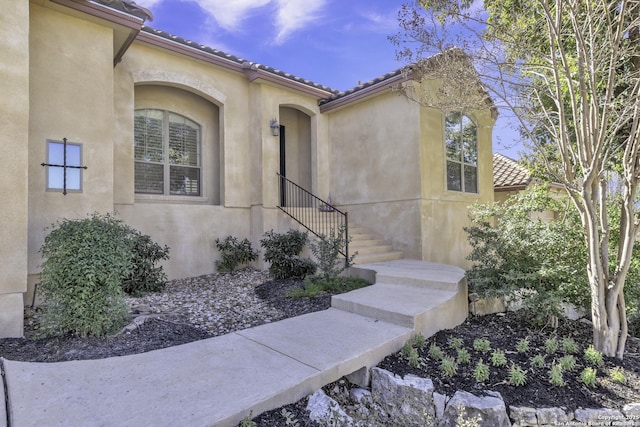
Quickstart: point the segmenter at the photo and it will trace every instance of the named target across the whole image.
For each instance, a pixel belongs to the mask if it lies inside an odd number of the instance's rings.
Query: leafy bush
[[[258,252],[252,248],[252,243],[246,238],[240,241],[234,236],[227,236],[225,239],[221,240],[217,238],[215,239],[216,246],[221,255],[221,259],[216,261],[215,265],[218,271],[223,272],[232,272],[236,270],[238,266],[257,260],[258,256]]]
[[[346,242],[350,242],[351,238],[345,236],[345,226],[341,225],[336,232],[333,228],[328,235],[321,234],[318,241],[312,242],[310,246],[312,254],[316,258],[318,266],[319,274],[323,279],[331,279],[337,277],[340,273],[353,264],[353,260],[358,253],[352,254],[344,263],[337,260],[341,257],[341,252],[346,247]]]
[[[156,292],[162,290],[166,282],[167,278],[162,266],[155,265],[161,260],[165,260],[169,259],[169,247],[165,245],[164,247],[152,241],[150,236],[142,234],[138,231],[121,223],[123,229],[124,237],[130,249],[133,259],[133,269],[130,275],[124,278],[122,283],[122,287],[125,292],[132,295],[137,296],[147,292]]]
[[[134,274],[134,266],[130,246],[123,237],[123,224],[110,215],[94,214],[87,218],[76,220],[64,220],[54,225],[52,231],[46,237],[40,252],[45,260],[42,265],[41,282],[40,288],[45,300],[45,311],[42,318],[44,330],[49,334],[64,333],[72,333],[82,336],[94,335],[101,336],[114,330],[123,324],[127,311],[123,295],[122,280]]]
[[[471,226],[465,228],[472,251],[468,257],[473,264],[468,276],[476,291],[483,296],[499,296],[508,298],[521,289],[529,291],[522,293],[524,306],[540,316],[552,319],[560,314],[560,303],[567,302],[588,310],[590,306],[590,296],[587,272],[587,257],[585,244],[566,244],[570,242],[584,242],[584,231],[577,211],[568,198],[553,198],[545,187],[534,186],[511,197],[502,203],[476,205],[470,212]],[[624,290],[627,306],[627,313],[631,314],[637,311],[640,298],[640,243],[636,242]],[[612,258],[616,257],[619,230],[611,227],[608,252]],[[610,225],[619,224],[619,203],[609,203]],[[556,213],[554,221],[547,221],[539,218],[539,214],[546,211]],[[615,259],[611,259],[611,266],[616,264]]]
[[[265,249],[264,256],[265,261],[270,263],[269,270],[272,276],[278,279],[297,278],[303,278],[309,275],[313,275],[317,268],[316,264],[310,259],[301,257],[300,254],[307,242],[307,233],[296,230],[290,230],[286,233],[282,234],[276,233],[272,230],[265,233],[263,239],[261,239],[261,246]]]
[[[580,381],[589,387],[595,387],[597,380],[597,370],[591,367],[586,367],[581,373],[580,377]]]

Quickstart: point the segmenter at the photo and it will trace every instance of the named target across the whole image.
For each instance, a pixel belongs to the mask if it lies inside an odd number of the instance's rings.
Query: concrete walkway
[[[245,416],[254,415],[291,403],[342,377],[357,371],[361,374],[388,355],[400,349],[406,340],[418,331],[429,336],[439,329],[455,327],[467,317],[466,281],[462,269],[419,261],[401,260],[358,266],[356,273],[377,281],[372,286],[334,297],[330,309],[240,331],[222,336],[151,352],[107,359],[53,363],[29,363],[0,359],[5,387],[0,387],[0,402],[5,399],[7,406],[0,405],[0,424],[9,423],[9,427],[52,426],[236,426]]]

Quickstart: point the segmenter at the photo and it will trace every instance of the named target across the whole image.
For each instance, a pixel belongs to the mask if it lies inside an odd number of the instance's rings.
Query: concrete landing
[[[335,301],[348,301],[358,307],[384,307],[391,317],[403,318],[402,323],[385,320],[377,313],[356,313],[352,310],[334,308],[244,330],[223,336],[147,353],[106,359],[55,363],[30,363],[1,360],[4,368],[3,376],[8,393],[8,416],[10,427],[55,426],[236,426],[245,416],[254,415],[291,403],[344,376],[375,365],[386,356],[400,349],[406,340],[416,331],[455,326],[447,323],[466,315],[466,301],[462,308],[464,312],[453,316],[449,311],[458,309],[455,291],[420,287],[415,280],[411,285],[383,283],[345,294]],[[376,274],[374,269],[387,270],[385,281],[392,281],[391,271],[398,271],[393,261],[384,265],[368,264],[361,274]],[[419,260],[405,264],[413,280],[419,279]],[[466,283],[460,280],[459,287],[466,300]],[[425,274],[435,266],[423,264]],[[0,416],[0,426],[7,420]]]

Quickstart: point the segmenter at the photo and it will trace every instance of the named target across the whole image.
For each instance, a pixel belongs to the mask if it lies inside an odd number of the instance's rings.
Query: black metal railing
[[[278,208],[319,238],[332,236],[339,237],[338,232],[343,234],[344,247],[339,253],[344,256],[348,265],[349,257],[348,214],[339,210],[328,202],[323,200],[301,187],[284,176],[278,173],[280,194],[280,204]]]

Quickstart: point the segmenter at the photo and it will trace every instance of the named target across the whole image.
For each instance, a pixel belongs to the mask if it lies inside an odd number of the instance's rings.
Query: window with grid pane
[[[445,122],[445,139],[447,190],[474,193],[478,193],[477,174],[477,161],[478,157],[477,148],[477,128],[474,122],[467,116],[459,112],[451,112],[446,115]]]
[[[135,185],[135,193],[152,194],[201,196],[201,156],[200,152],[201,142],[201,131],[199,125],[186,117],[169,111],[150,109],[135,110],[134,125]]]

